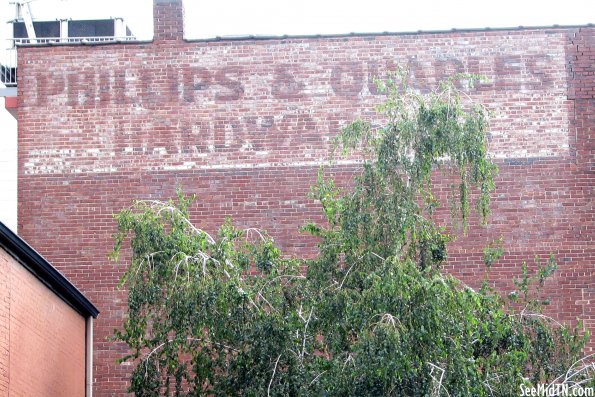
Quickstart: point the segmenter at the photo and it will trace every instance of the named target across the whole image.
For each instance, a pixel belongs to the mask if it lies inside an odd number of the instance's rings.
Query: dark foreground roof
[[[98,309],[75,287],[56,269],[43,257],[22,239],[0,221],[0,246],[30,271],[49,288],[82,315],[86,317],[91,316],[96,317],[99,313]]]

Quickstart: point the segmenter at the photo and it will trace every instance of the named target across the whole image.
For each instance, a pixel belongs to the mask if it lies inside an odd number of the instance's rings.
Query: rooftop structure
[[[133,41],[137,39],[127,26],[122,18],[117,18],[86,20],[59,19],[51,20],[34,20],[31,15],[30,1],[15,2],[16,12],[16,18],[9,22],[12,26],[11,31],[12,37],[4,41],[0,50],[0,96],[7,97],[16,97],[18,80],[17,75],[17,45],[59,45],[80,43],[84,44],[114,42]],[[13,109],[10,99],[7,109]]]

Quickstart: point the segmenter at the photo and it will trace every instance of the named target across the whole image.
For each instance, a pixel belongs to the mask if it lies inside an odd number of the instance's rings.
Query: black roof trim
[[[0,245],[10,254],[50,288],[54,292],[81,314],[86,317],[91,316],[96,318],[99,313],[98,309],[75,287],[64,276],[36,251],[4,224],[0,221]]]
[[[481,28],[466,28],[460,29],[456,28],[445,30],[421,30],[413,31],[391,32],[386,31],[382,32],[373,32],[333,34],[274,35],[248,35],[218,36],[206,38],[184,38],[188,42],[218,42],[251,41],[274,40],[303,39],[319,39],[360,37],[381,36],[406,36],[424,34],[466,33],[504,31],[542,30],[553,29],[563,29],[590,28],[595,25],[592,23],[582,25],[559,25],[529,26],[507,27],[499,27],[493,28],[489,27]]]

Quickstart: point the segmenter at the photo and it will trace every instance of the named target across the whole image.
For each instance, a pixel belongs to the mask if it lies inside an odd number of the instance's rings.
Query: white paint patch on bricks
[[[488,79],[466,93],[471,100],[487,104],[493,114],[489,147],[493,158],[537,158],[566,156],[569,152],[571,101],[567,101],[566,38],[563,32],[555,34],[537,31],[529,33],[457,34],[383,37],[351,40],[273,41],[265,45],[249,43],[228,43],[219,47],[189,42],[181,48],[162,48],[159,55],[136,60],[148,50],[129,51],[117,46],[109,47],[109,52],[92,52],[79,71],[66,56],[30,62],[33,68],[44,67],[44,74],[35,79],[24,78],[25,88],[29,94],[22,100],[29,114],[37,111],[45,132],[44,150],[23,148],[25,174],[41,174],[84,172],[248,168],[274,164],[300,167],[304,164],[318,164],[329,154],[331,138],[350,122],[358,118],[373,121],[377,118],[372,109],[385,98],[376,88],[374,79],[399,65],[409,68],[412,86],[422,91],[429,91],[445,76],[460,72],[484,75]],[[109,69],[98,67],[97,60],[110,65]],[[69,51],[57,48],[51,51]]]

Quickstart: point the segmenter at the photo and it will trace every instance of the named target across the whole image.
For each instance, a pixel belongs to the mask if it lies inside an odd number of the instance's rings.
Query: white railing
[[[17,47],[21,45],[60,45],[114,43],[128,42],[138,40],[133,36],[116,37],[112,36],[101,36],[97,37],[59,37],[45,38],[41,37],[33,39],[31,38],[18,38],[6,40],[0,48],[0,83],[7,87],[16,87],[17,83]]]
[[[42,45],[65,44],[79,44],[117,42],[137,41],[136,37],[132,36],[115,37],[113,36],[98,36],[94,37],[57,37],[47,38],[39,37],[34,39],[30,38],[21,38],[9,39],[13,42],[13,46],[24,45]]]

